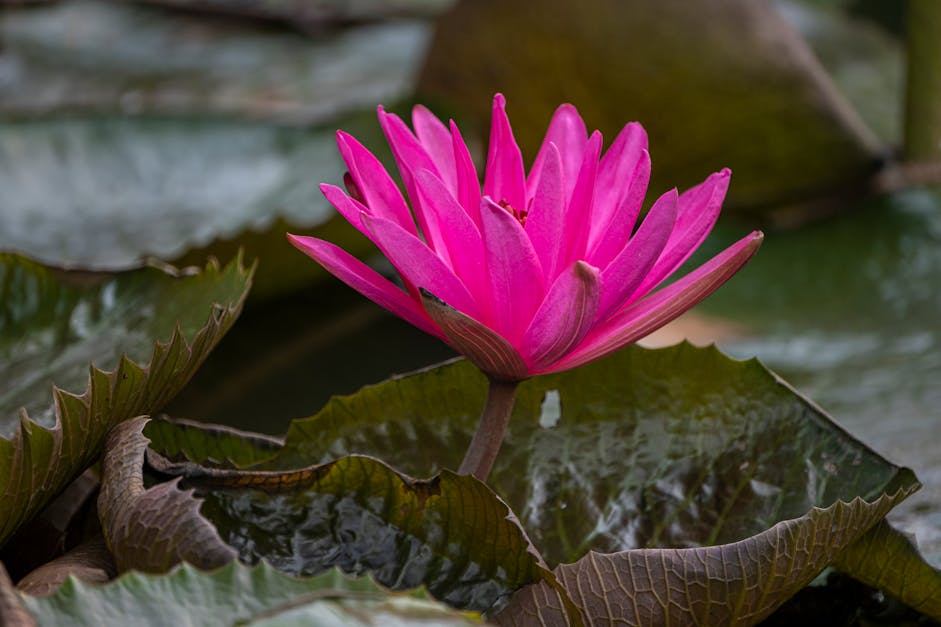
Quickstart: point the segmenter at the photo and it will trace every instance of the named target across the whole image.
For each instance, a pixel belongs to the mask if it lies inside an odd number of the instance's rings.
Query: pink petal
[[[413,210],[422,234],[431,250],[438,251],[443,244],[439,225],[434,212],[427,210],[420,201],[414,180],[415,172],[425,168],[437,176],[441,176],[433,161],[420,142],[402,120],[396,115],[388,113],[380,106],[378,112],[380,124],[391,148],[412,205]]]
[[[438,252],[443,258],[446,254],[450,266],[473,295],[486,294],[489,289],[489,285],[482,239],[478,228],[464,210],[453,197],[443,181],[428,170],[422,169],[417,172],[415,179],[417,191],[423,205],[436,215],[439,223],[443,246]],[[478,304],[485,304],[478,299]]]
[[[584,122],[574,106],[570,104],[563,104],[555,111],[542,144],[533,165],[528,183],[528,187],[531,197],[538,186],[543,162],[546,157],[549,144],[554,144],[562,157],[563,163],[564,197],[567,201],[570,198],[581,167],[588,136],[587,130]]]
[[[739,270],[759,248],[763,238],[763,233],[755,231],[682,278],[646,298],[631,305],[619,312],[607,322],[592,331],[578,348],[543,372],[557,372],[576,367],[603,356],[640,339],[674,319],[700,302],[719,287]]]
[[[598,188],[596,202],[606,216],[621,204],[624,194],[630,187],[640,162],[648,147],[647,133],[639,123],[633,122],[624,126],[601,160],[597,183]]]
[[[494,318],[489,325],[515,346],[543,300],[545,293],[543,274],[538,257],[527,235],[517,219],[504,209],[485,196],[482,201],[481,211],[483,227],[484,246],[487,257],[487,269],[490,280],[489,294]]]
[[[444,335],[434,324],[420,305],[402,290],[360,261],[342,249],[328,242],[314,238],[287,234],[288,239],[293,245],[313,259],[336,277],[374,302],[422,330],[441,339],[445,339]]]
[[[370,235],[363,224],[360,218],[361,213],[373,213],[372,209],[367,207],[355,199],[350,197],[341,189],[333,185],[322,183],[319,187],[325,197],[349,223],[370,238]],[[380,216],[394,220],[391,216]]]
[[[542,163],[542,174],[538,180],[524,228],[539,258],[546,278],[558,276],[564,233],[565,194],[562,179],[562,164],[559,151],[551,141],[545,148]]]
[[[596,185],[596,195],[593,208],[593,215],[588,247],[590,260],[600,267],[604,268],[624,246],[629,238],[644,200],[650,175],[650,157],[647,151],[647,135],[639,123],[630,123],[625,126],[602,158]]]
[[[426,244],[391,221],[363,214],[361,217],[373,240],[400,273],[405,281],[419,289],[425,289],[437,295],[454,307],[475,318],[480,318],[480,310],[475,300],[463,283],[445,263]]]
[[[457,189],[456,196],[458,201],[478,227],[481,227],[480,209],[481,189],[478,175],[469,151],[456,124],[451,120],[450,125],[457,180]]]
[[[505,99],[500,93],[494,97],[492,112],[492,122],[484,187],[484,194],[497,202],[505,201],[515,209],[521,211],[526,211],[525,174],[521,152],[514,138],[510,124],[505,111]]]
[[[650,210],[641,226],[622,251],[603,272],[604,289],[598,311],[599,320],[604,320],[627,301],[636,291],[662,252],[676,221],[678,196],[677,190],[673,189],[659,198]]]
[[[465,315],[442,301],[426,290],[422,290],[421,296],[426,312],[442,329],[450,344],[454,347],[491,378],[503,381],[518,381],[529,377],[529,372],[524,361],[513,347],[495,331]]]
[[[731,173],[727,168],[711,175],[702,183],[683,193],[679,199],[676,225],[660,257],[637,291],[638,297],[652,289],[677,269],[696,250],[712,229],[718,217],[728,187]]]
[[[413,127],[419,140],[434,163],[441,178],[446,184],[451,193],[457,195],[457,179],[455,167],[455,155],[453,150],[451,134],[445,125],[425,107],[420,104],[413,108],[412,117]]]
[[[393,221],[409,232],[417,233],[412,216],[398,188],[378,159],[374,156],[353,137],[342,131],[338,131],[336,136],[338,148],[347,166],[354,181],[371,213]]]
[[[589,139],[584,151],[582,164],[565,213],[564,238],[562,242],[562,251],[561,259],[563,268],[569,264],[584,257],[592,218],[592,208],[596,177],[603,140],[601,134],[595,130]],[[552,280],[556,277],[549,275]]]
[[[580,260],[563,272],[551,287],[525,334],[522,345],[525,359],[533,370],[544,369],[573,349],[585,336],[594,324],[601,288],[601,278],[598,269]]]

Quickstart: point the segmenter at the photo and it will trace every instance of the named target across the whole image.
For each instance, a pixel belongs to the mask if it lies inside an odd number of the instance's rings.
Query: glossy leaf
[[[550,564],[576,560],[590,549],[605,552],[652,546],[682,547],[737,541],[766,530],[779,521],[802,516],[814,506],[827,507],[839,499],[876,498],[897,481],[903,471],[854,439],[811,403],[755,360],[741,362],[725,357],[717,349],[682,345],[653,351],[634,346],[566,374],[540,376],[522,383],[506,439],[489,482],[521,516],[521,521]],[[458,362],[365,388],[356,394],[333,399],[318,415],[292,423],[283,449],[265,468],[287,468],[352,453],[381,456],[414,475],[457,466],[474,429],[487,390],[484,378],[468,363]],[[557,416],[553,424],[542,425],[553,411]]]
[[[107,431],[125,419],[160,408],[181,388],[238,316],[252,276],[237,259],[221,269],[212,263],[202,273],[177,273],[151,268],[115,277],[55,273],[15,255],[0,254],[0,374],[5,384],[0,402],[0,490],[5,496],[0,513],[0,545],[100,455]]]
[[[397,590],[425,586],[435,597],[457,607],[480,611],[486,610],[526,584],[546,578],[553,579],[508,507],[480,481],[445,471],[430,480],[419,480],[404,476],[378,460],[361,456],[348,456],[326,464],[281,471],[251,471],[229,468],[214,468],[202,463],[214,451],[212,441],[195,433],[196,425],[185,423],[177,434],[169,421],[147,433],[155,439],[147,465],[161,477],[180,475],[184,480],[160,483],[144,491],[139,479],[147,440],[140,433],[140,425],[122,424],[106,456],[104,488],[99,503],[106,535],[119,566],[159,571],[182,559],[203,563],[228,559],[233,546],[242,562],[254,563],[263,559],[279,569],[297,575],[313,575],[335,566],[354,574],[371,573],[379,583]],[[120,463],[122,480],[108,488],[109,473]],[[165,440],[180,462],[163,457]],[[198,500],[189,496],[191,487],[202,504],[197,513]]]
[[[249,568],[236,562],[211,572],[202,572],[185,563],[164,576],[130,572],[104,586],[90,586],[73,579],[68,580],[55,595],[46,598],[22,597],[22,605],[43,625],[86,625],[92,627],[120,627],[131,624],[171,627],[181,625],[254,625],[395,626],[414,625],[450,627],[479,624],[473,616],[458,613],[430,600],[422,591],[408,595],[388,592],[366,577],[352,579],[334,569],[312,578],[297,578],[286,575],[264,563]]]
[[[738,542],[717,546],[680,549],[639,549],[611,554],[590,553],[573,564],[560,565],[556,570],[558,578],[575,603],[582,608],[588,625],[608,625],[614,623],[637,626],[652,625],[754,625],[772,613],[777,607],[816,577],[844,548],[849,547],[895,505],[919,486],[911,479],[908,486],[870,502],[858,498],[849,503],[840,501],[825,509],[815,508],[801,518],[780,522],[767,531]],[[493,619],[500,625],[565,624],[565,615],[560,601],[553,602],[554,591],[537,584],[517,593],[509,606]]]
[[[806,517],[811,510],[861,498],[873,503],[903,488],[906,494],[918,485],[910,471],[891,464],[845,432],[816,407],[755,360],[742,362],[726,358],[713,347],[701,349],[686,344],[654,351],[633,347],[569,373],[536,378],[522,384],[506,440],[489,482],[520,515],[523,526],[551,564],[576,561],[590,550],[608,554],[636,548],[693,548],[749,540],[781,522]],[[363,389],[359,394],[333,399],[317,416],[293,423],[282,452],[265,465],[275,467],[355,452],[382,456],[417,473],[458,465],[460,452],[470,439],[485,392],[485,381],[470,365],[460,362]],[[814,566],[818,571],[837,558],[836,543]],[[921,568],[918,553],[908,553],[906,568]],[[890,593],[896,586],[884,577],[879,583]],[[397,459],[395,451],[421,452]]]

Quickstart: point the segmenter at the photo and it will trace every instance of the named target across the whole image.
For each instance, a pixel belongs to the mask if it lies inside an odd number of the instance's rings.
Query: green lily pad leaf
[[[4,80],[0,82],[0,112],[19,114],[84,111],[173,114],[225,114],[315,124],[331,120],[341,113],[374,109],[377,102],[392,103],[410,94],[430,36],[430,19],[443,8],[430,1],[399,13],[399,20],[371,21],[347,27],[324,28],[313,38],[252,23],[205,19],[203,15],[116,3],[87,1],[32,8],[28,11],[7,10],[0,26]]]
[[[297,578],[286,575],[264,563],[251,567],[234,562],[213,572],[201,572],[187,563],[162,576],[130,571],[105,586],[91,586],[70,578],[53,596],[42,598],[22,596],[22,605],[43,625],[67,624],[100,627],[122,627],[129,624],[158,626],[189,625],[315,625],[334,626],[413,625],[451,627],[480,624],[473,616],[459,613],[429,599],[422,590],[409,594],[393,593],[380,587],[367,577],[351,578],[334,569],[312,578]]]
[[[896,529],[884,519],[871,528],[866,534],[840,554],[834,564],[835,567],[867,585],[884,590],[914,609],[941,620],[941,571],[933,567],[924,560],[911,539]]]
[[[148,467],[162,477],[178,475],[187,491],[180,491],[175,481],[155,485],[145,492],[139,479],[146,443],[139,424],[125,423],[117,429],[133,436],[133,445],[115,449],[115,457],[122,460],[121,480],[108,487],[111,451],[106,458],[104,486],[99,505],[106,536],[120,568],[158,569],[181,560],[229,559],[233,547],[242,562],[253,563],[263,560],[288,573],[308,576],[336,566],[353,574],[371,573],[380,584],[397,590],[425,586],[434,597],[462,610],[485,611],[526,584],[547,578],[555,582],[510,509],[481,481],[445,470],[427,481],[404,476],[375,458],[350,455],[325,464],[281,471],[252,471],[218,466],[213,438],[219,426],[200,436],[194,423],[183,423],[175,434],[173,422],[163,422],[146,431],[154,440],[147,456]],[[129,493],[147,499],[114,520],[111,511],[125,506]],[[243,447],[259,446],[259,456],[271,450],[269,441],[246,438]],[[152,529],[161,529],[162,540],[154,543]],[[198,515],[191,489],[202,502]],[[179,461],[172,461],[163,455],[169,452]],[[233,431],[230,440],[241,436]]]
[[[785,521],[800,519],[815,510],[860,498],[874,504],[904,488],[905,495],[918,484],[911,472],[888,462],[845,431],[756,360],[736,361],[714,349],[683,344],[653,351],[634,346],[571,372],[535,378],[521,385],[508,434],[488,483],[520,514],[521,522],[550,565],[576,561],[590,551],[610,553],[643,548],[693,548],[746,541]],[[292,423],[283,450],[262,467],[285,467],[352,453],[380,455],[416,474],[459,465],[462,450],[470,440],[485,393],[485,380],[470,364],[459,362],[365,388],[355,395],[333,399],[317,416]],[[820,564],[818,571],[837,558],[834,548]],[[395,451],[410,452],[397,458]]]
[[[156,418],[149,421],[144,428],[143,433],[149,440],[159,442],[161,454],[169,459],[178,461],[187,460],[209,467],[236,468],[254,465],[271,458],[279,451],[283,444],[279,438],[239,430],[226,426],[188,421],[183,419]]]
[[[251,275],[238,258],[222,269],[212,262],[202,273],[174,273],[152,267],[114,277],[95,275],[56,273],[16,255],[0,254],[0,378],[6,383],[0,397],[0,488],[6,499],[0,513],[0,545],[100,456],[106,435],[113,426],[135,415],[151,412],[166,404],[181,388],[236,319],[250,285]],[[112,366],[109,372],[95,366]],[[81,394],[64,390],[85,389]]]
[[[607,553],[635,548],[700,546],[738,541],[765,531],[780,521],[801,517],[813,508],[861,497],[871,500],[912,481],[909,471],[890,463],[845,432],[823,412],[755,360],[737,361],[715,349],[682,344],[654,350],[633,346],[573,371],[531,379],[520,386],[509,430],[488,482],[519,514],[524,527],[550,564],[576,561],[590,549]],[[368,387],[353,395],[332,399],[318,415],[292,423],[283,448],[264,468],[290,468],[348,454],[381,455],[413,475],[456,467],[473,433],[486,392],[485,378],[470,364],[461,361]]]
[[[232,238],[247,230],[265,230],[277,217],[292,224],[312,226],[327,220],[334,213],[310,179],[310,171],[316,171],[327,180],[338,180],[344,169],[336,153],[333,130],[304,131],[265,124],[190,118],[92,117],[0,123],[0,186],[7,191],[0,202],[0,250],[15,250],[52,265],[100,270],[121,270],[138,266],[146,255],[173,260],[192,248],[208,246],[217,238]]]
[[[893,507],[917,488],[917,482],[909,486],[870,502],[857,498],[849,503],[840,501],[825,509],[815,508],[802,518],[780,522],[767,531],[738,542],[717,546],[680,549],[639,549],[612,554],[590,553],[574,563],[557,566],[556,575],[573,600],[583,611],[588,625],[609,625],[617,621],[638,625],[754,625],[770,615],[777,607],[816,577],[844,549],[850,546]],[[516,594],[508,607],[492,619],[499,625],[529,625],[539,620],[549,624],[565,624],[560,602],[545,602],[555,594],[554,590],[534,584]]]

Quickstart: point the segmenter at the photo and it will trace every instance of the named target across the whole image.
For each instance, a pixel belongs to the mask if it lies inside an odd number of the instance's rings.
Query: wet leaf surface
[[[779,521],[802,516],[814,506],[828,507],[838,500],[879,497],[903,472],[842,430],[820,410],[756,361],[734,361],[714,349],[682,345],[653,351],[634,346],[571,372],[532,379],[521,385],[507,437],[488,483],[520,514],[521,521],[550,564],[575,561],[589,549],[609,553],[639,547],[685,547],[737,541],[766,530]],[[485,379],[469,364],[460,362],[362,389],[358,394],[333,399],[318,415],[292,423],[283,448],[265,467],[288,467],[352,453],[382,456],[412,474],[428,474],[439,468],[455,468],[476,424],[485,393]]]
[[[203,272],[177,276],[154,267],[114,277],[55,273],[15,255],[0,255],[0,376],[5,382],[0,408],[0,486],[6,496],[0,514],[0,543],[4,542],[98,457],[110,427],[139,414],[153,412],[167,402],[185,383],[237,317],[250,284],[250,274],[237,259],[222,269],[211,263]]]
[[[710,562],[693,548],[743,541],[735,550],[752,551],[758,541],[774,547],[783,535],[759,536],[782,521],[802,520],[788,541],[801,546],[810,526],[826,550],[806,560],[806,570],[794,579],[801,585],[781,589],[751,617],[766,615],[838,557],[838,552],[855,540],[849,530],[863,532],[918,485],[910,471],[891,464],[844,431],[815,406],[754,360],[742,362],[727,358],[713,348],[699,349],[686,344],[654,351],[632,347],[606,359],[571,372],[534,379],[522,385],[507,439],[489,482],[519,514],[524,527],[550,564],[578,561],[586,552],[615,553],[629,549],[663,547],[690,549],[688,555]],[[458,465],[460,448],[469,441],[486,388],[482,377],[470,365],[461,362],[366,388],[356,395],[334,399],[317,416],[293,423],[282,452],[264,465],[276,466],[356,452],[395,457],[396,451],[422,451],[400,460],[411,472]],[[898,568],[925,573],[922,585],[930,591],[941,582],[916,551],[906,553]],[[832,519],[810,516],[814,508],[833,508],[838,501],[852,503],[857,496],[876,505],[830,511],[840,521],[830,530]],[[892,594],[904,592],[905,579],[879,578],[879,584]],[[858,571],[864,581],[873,575]]]
[[[234,547],[241,562],[255,563],[262,559],[283,571],[298,575],[313,575],[335,566],[355,575],[369,573],[381,584],[397,590],[425,586],[434,597],[461,609],[486,610],[526,584],[550,576],[508,507],[481,482],[446,471],[428,480],[406,477],[378,460],[361,456],[348,456],[323,465],[271,472],[209,467],[204,461],[214,455],[212,439],[199,435],[195,424],[185,424],[174,434],[174,423],[166,422],[147,433],[154,438],[153,451],[148,456],[149,468],[160,476],[183,476],[180,493],[176,481],[160,483],[147,490],[145,509],[124,516],[125,522],[110,522],[105,499],[127,500],[127,493],[141,493],[120,483],[99,500],[107,535],[118,564],[153,564],[159,569],[180,559],[203,559],[208,553],[223,554],[216,539],[193,539],[210,521],[227,547]],[[133,456],[119,452],[130,470],[143,465],[143,438],[135,435]],[[111,529],[123,533],[126,555],[112,542]],[[198,516],[188,489],[192,488],[202,503]],[[162,455],[171,451],[179,461],[170,461]],[[153,533],[160,533],[164,540],[155,543]],[[254,445],[246,438],[244,447]]]
[[[90,586],[70,579],[52,596],[44,598],[22,597],[23,606],[43,625],[64,624],[103,627],[143,624],[157,626],[200,625],[303,625],[398,626],[413,625],[450,627],[479,624],[473,617],[449,609],[432,601],[422,591],[409,595],[391,593],[364,577],[352,580],[335,569],[311,578],[293,578],[263,563],[250,568],[236,562],[218,570],[204,573],[185,563],[164,576],[131,572],[104,586]]]

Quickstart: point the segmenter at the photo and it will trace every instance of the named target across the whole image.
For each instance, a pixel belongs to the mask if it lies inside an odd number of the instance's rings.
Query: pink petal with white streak
[[[635,177],[640,160],[647,150],[648,144],[646,132],[638,122],[632,122],[624,126],[602,158],[597,179],[596,204],[599,210],[597,216],[603,218],[603,224],[609,222],[611,214],[620,206]]]

